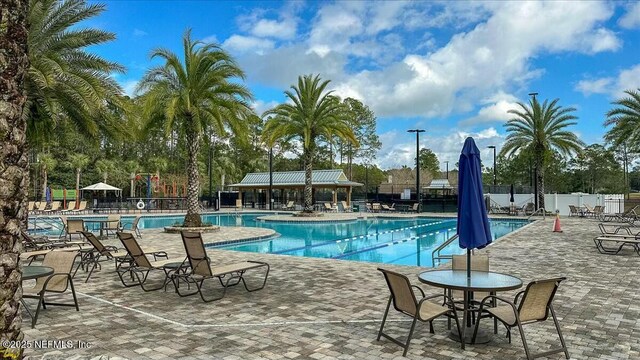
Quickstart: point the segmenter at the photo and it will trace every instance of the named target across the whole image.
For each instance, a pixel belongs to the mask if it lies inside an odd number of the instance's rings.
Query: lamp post
[[[209,157],[208,161],[209,171],[209,200],[208,204],[210,209],[212,206],[213,196],[212,187],[213,189],[212,180],[212,169],[213,149],[213,142],[210,142],[209,153]]]
[[[534,207],[535,207],[534,211],[538,211],[538,199],[538,182],[537,184],[538,171],[537,160],[534,169],[534,176],[533,180],[534,192]],[[532,107],[535,105],[536,101],[536,96],[539,94],[536,92],[532,92],[528,94],[532,99]],[[535,111],[533,108],[531,112]]]
[[[448,181],[449,177],[448,175],[449,169],[448,167],[449,161],[444,161],[446,165],[446,178]]]
[[[273,147],[270,147],[269,150],[269,210],[273,210],[273,205],[274,201],[273,196]]]
[[[365,168],[365,203],[368,202],[368,167],[367,163],[364,164]]]
[[[493,192],[495,192],[495,188],[497,184],[497,174],[496,169],[497,171],[496,164],[496,146],[492,145],[488,146],[488,148],[493,149],[493,183],[494,187]]]
[[[420,194],[421,196],[420,187],[420,171],[419,148],[419,134],[426,131],[421,129],[411,129],[406,132],[417,134],[416,135],[416,194],[418,205],[417,212],[419,213],[421,211],[421,207]]]

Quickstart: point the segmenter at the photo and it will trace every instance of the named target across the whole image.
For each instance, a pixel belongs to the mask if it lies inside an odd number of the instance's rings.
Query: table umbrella
[[[514,210],[514,201],[515,203],[514,194],[514,186],[512,183],[510,186],[510,215]]]
[[[46,187],[45,192],[45,199],[47,203],[51,202],[52,198],[51,193],[51,189],[50,187]]]
[[[458,187],[458,210],[457,229],[459,240],[459,246],[467,250],[467,277],[471,278],[471,249],[482,249],[492,242],[490,227],[485,204],[483,200],[482,171],[481,167],[480,152],[473,139],[469,136],[465,141],[459,160]]]

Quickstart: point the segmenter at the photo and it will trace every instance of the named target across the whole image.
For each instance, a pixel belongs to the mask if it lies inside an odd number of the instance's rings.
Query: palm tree
[[[505,124],[508,134],[501,153],[508,157],[522,151],[530,152],[534,156],[535,174],[537,189],[538,208],[544,208],[544,168],[548,161],[551,151],[556,151],[563,157],[579,151],[583,148],[584,144],[574,133],[566,130],[567,127],[576,124],[577,117],[571,114],[576,108],[557,106],[559,98],[549,102],[545,100],[541,105],[535,97],[529,101],[528,106],[520,102],[517,103],[520,109],[509,110],[508,113],[516,115]]]
[[[82,133],[94,137],[99,133],[114,134],[123,132],[118,120],[111,109],[118,107],[122,99],[118,96],[123,92],[111,74],[124,71],[123,66],[86,51],[86,47],[98,45],[114,40],[116,35],[106,31],[78,26],[82,21],[93,18],[105,10],[105,6],[100,4],[88,5],[85,0],[29,0],[29,26],[28,39],[30,66],[25,83],[28,97],[25,112],[28,123],[27,133],[31,143],[48,138],[52,128],[58,123],[69,121]]]
[[[47,153],[45,153],[40,155],[39,159],[39,163],[42,164],[43,178],[43,187],[42,198],[44,199],[46,195],[46,191],[48,184],[48,176],[49,172],[53,171],[57,165],[57,161],[55,157]]]
[[[29,173],[26,138],[26,123],[23,116],[23,112],[26,96],[24,89],[24,78],[29,66],[27,51],[27,19],[28,5],[27,0],[8,0],[2,2],[0,9],[2,24],[0,34],[0,47],[2,54],[0,61],[0,109],[0,170],[0,210],[0,237],[2,244],[0,248],[0,256],[2,263],[3,278],[0,282],[0,336],[3,342],[2,347],[3,358],[22,359],[22,349],[5,346],[6,342],[22,340],[24,336],[21,330],[21,283],[22,269],[19,265],[19,259],[22,246],[18,243],[22,242],[21,231],[26,225],[27,213],[26,208]]]
[[[353,132],[344,117],[340,116],[343,110],[338,98],[325,91],[330,81],[321,81],[319,76],[307,75],[299,77],[297,87],[292,85],[290,90],[284,91],[291,104],[282,104],[264,113],[265,116],[272,115],[274,116],[266,122],[263,133],[268,146],[272,145],[279,140],[287,141],[296,139],[302,142],[305,173],[305,181],[304,194],[305,200],[304,213],[313,213],[312,194],[312,172],[314,157],[317,151],[317,142],[320,138],[329,139],[333,136],[350,141],[357,146],[358,143]]]
[[[80,198],[80,179],[82,170],[90,163],[90,159],[87,155],[77,153],[69,155],[69,166],[74,169],[75,169],[76,173],[76,206],[79,206],[78,202]]]
[[[95,162],[95,167],[99,174],[101,174],[103,178],[103,182],[107,184],[107,180],[110,173],[114,173],[116,169],[116,165],[114,161],[106,159],[100,159]]]
[[[221,135],[226,134],[227,129],[239,137],[246,133],[246,127],[243,119],[253,113],[247,103],[252,97],[250,91],[235,80],[244,78],[244,74],[232,57],[217,45],[193,41],[188,30],[183,37],[184,54],[183,61],[175,54],[165,49],[157,49],[152,52],[152,58],[159,58],[165,61],[164,65],[152,68],[145,74],[138,88],[138,92],[144,92],[144,113],[148,120],[147,129],[157,126],[162,126],[167,136],[174,130],[185,136],[188,154],[187,169],[188,188],[187,193],[187,211],[184,226],[201,226],[200,209],[198,199],[200,188],[200,173],[198,167],[198,158],[203,135],[214,132]]]
[[[629,97],[619,99],[613,103],[617,107],[607,112],[607,119],[604,123],[605,126],[614,126],[605,134],[605,139],[617,147],[625,143],[630,144],[638,144],[640,140],[640,87],[636,91],[630,90],[624,91]]]

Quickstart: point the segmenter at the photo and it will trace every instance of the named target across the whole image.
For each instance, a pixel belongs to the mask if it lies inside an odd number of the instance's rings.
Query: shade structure
[[[105,191],[121,191],[121,189],[107,184],[102,182],[100,182],[95,184],[87,186],[81,189],[82,190]]]
[[[490,227],[483,195],[481,163],[480,156],[480,152],[473,139],[469,136],[465,141],[459,160],[458,189],[458,216],[457,229],[459,240],[459,246],[467,250],[467,276],[471,277],[471,249],[479,249],[483,248],[492,242]]]

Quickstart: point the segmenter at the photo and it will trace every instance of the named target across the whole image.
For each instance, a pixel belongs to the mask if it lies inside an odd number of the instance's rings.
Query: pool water
[[[405,265],[432,267],[432,251],[456,233],[456,218],[370,218],[347,222],[321,223],[264,222],[256,218],[265,214],[204,214],[203,221],[222,226],[240,226],[270,228],[276,231],[280,236],[261,240],[249,241],[210,247],[219,249],[248,252],[335,259]],[[511,219],[490,219],[491,233],[495,240],[527,224],[527,221]],[[183,216],[144,216],[139,223],[139,229],[159,228],[183,222]],[[458,242],[454,241],[443,250],[441,254],[461,254],[465,251],[459,248]],[[59,228],[55,223],[50,222],[48,232],[57,235]],[[90,230],[99,231],[99,225],[95,223],[86,223]],[[123,224],[131,223],[135,217],[129,216],[122,216]]]

